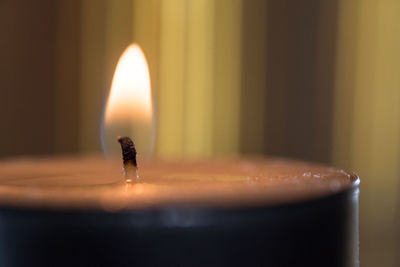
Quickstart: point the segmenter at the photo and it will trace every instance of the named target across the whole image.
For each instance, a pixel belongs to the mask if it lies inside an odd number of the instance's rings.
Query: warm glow
[[[136,44],[132,44],[124,51],[117,64],[105,109],[102,133],[102,141],[103,149],[106,155],[121,153],[117,140],[117,136],[128,136],[133,139],[142,156],[147,156],[151,154],[154,141],[153,114],[151,93],[150,76],[147,62],[144,54],[141,48]]]
[[[137,44],[131,44],[124,52],[120,58],[115,71],[109,96],[106,107],[105,118],[105,125],[109,124],[113,120],[124,120],[133,118],[147,120],[151,120],[152,116],[152,109],[151,92],[150,77],[147,62],[143,52]]]

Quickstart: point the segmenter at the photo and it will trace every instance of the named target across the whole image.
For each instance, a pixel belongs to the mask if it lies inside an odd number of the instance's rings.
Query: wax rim
[[[121,179],[117,182],[96,185],[60,186],[37,186],[12,184],[0,184],[0,207],[36,208],[45,209],[101,210],[115,212],[115,211],[154,208],[166,206],[186,206],[215,208],[271,206],[318,199],[358,188],[360,180],[356,174],[313,163],[275,158],[263,158],[256,159],[261,161],[261,165],[266,159],[284,167],[293,164],[304,164],[310,168],[319,168],[332,170],[337,175],[345,175],[348,179],[347,185],[335,183],[340,187],[333,191],[326,187],[320,191],[316,190],[309,196],[286,197],[288,199],[270,199],[267,194],[274,194],[267,187],[261,190],[266,190],[264,195],[258,191],[247,188],[252,181],[246,181],[246,176],[241,174],[232,177],[232,179],[228,176],[202,183],[200,175],[197,179],[202,186],[207,186],[217,181],[222,190],[222,197],[208,187],[209,193],[204,195],[212,199],[202,199],[202,195],[197,193],[192,196],[183,190],[176,191],[186,195],[182,197],[167,194],[175,191],[169,191],[160,185],[155,186],[150,184],[142,183],[134,185],[133,189],[129,189],[131,194],[126,195],[120,190],[122,184]],[[71,159],[29,159],[11,159],[0,162],[0,183],[4,181],[4,166],[24,164],[31,162],[34,166],[46,165],[50,162],[63,163],[71,161]],[[232,164],[232,161],[246,163],[242,166],[252,167],[254,159],[243,158],[245,159],[224,159],[225,164]],[[224,186],[229,180],[233,180],[236,184],[232,192]],[[98,157],[92,158],[87,157],[80,159],[97,162],[95,165],[103,161]],[[172,176],[173,179],[177,179],[181,183],[188,182],[178,175]],[[248,198],[244,203],[240,203],[240,197]],[[211,166],[218,166],[218,158],[215,162]],[[239,191],[242,185],[246,192]],[[147,193],[150,197],[146,198],[142,195]],[[234,193],[240,194],[236,200]],[[185,160],[185,163],[197,161]],[[161,192],[161,196],[156,196],[157,192]],[[192,186],[189,190],[197,190]],[[80,160],[73,159],[72,163]],[[178,165],[178,161],[171,161]],[[262,187],[268,183],[261,183]],[[120,165],[116,162],[114,167]],[[212,197],[216,198],[214,203]],[[68,179],[68,175],[63,178]]]

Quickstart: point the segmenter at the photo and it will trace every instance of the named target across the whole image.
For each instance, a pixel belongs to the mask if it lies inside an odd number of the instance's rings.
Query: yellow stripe
[[[339,16],[339,35],[335,105],[334,149],[333,154],[334,163],[340,166],[352,169],[361,176],[362,185],[361,192],[360,221],[361,241],[369,252],[361,255],[361,262],[367,262],[373,266],[379,264],[387,266],[395,266],[398,226],[396,215],[398,208],[398,181],[400,174],[399,162],[400,154],[400,123],[399,119],[400,109],[400,77],[398,73],[400,66],[400,20],[397,14],[400,12],[400,2],[394,0],[382,1],[371,0],[357,1],[348,1],[342,0]],[[383,251],[386,257],[381,257]]]
[[[185,41],[186,35],[186,0],[169,0],[167,1],[161,1],[160,56],[160,82],[159,99],[158,103],[159,107],[158,133],[157,144],[158,154],[161,156],[177,156],[182,154],[183,150],[183,127],[184,105],[183,101],[184,97],[186,68],[185,67],[185,55],[186,45]]]
[[[354,98],[355,77],[356,61],[358,21],[358,2],[354,1],[340,0],[338,10],[338,36],[337,49],[336,72],[333,113],[334,113],[333,120],[332,161],[334,165],[349,169],[351,166],[351,154],[353,122],[353,114],[354,108],[353,104]]]
[[[400,171],[399,167],[400,151],[400,78],[399,74],[400,64],[400,54],[399,50],[400,44],[400,19],[398,15],[400,11],[400,1],[377,1],[377,33],[375,38],[376,42],[375,79],[372,96],[373,102],[370,117],[372,121],[370,125],[371,137],[371,167],[369,171],[368,190],[368,199],[364,204],[364,210],[370,214],[374,233],[369,240],[376,240],[376,232],[382,238],[382,242],[388,246],[387,250],[389,254],[384,266],[395,266],[398,249],[398,241],[393,237],[399,234],[398,223],[398,196]]]
[[[215,32],[214,75],[215,79],[214,88],[214,147],[214,152],[218,154],[225,153],[238,153],[239,149],[240,113],[241,64],[241,10],[242,4],[241,0],[221,0],[215,2],[216,6],[215,25]]]
[[[208,0],[200,1],[196,0],[189,0],[188,4],[187,25],[188,23],[187,38],[187,76],[185,86],[185,105],[184,120],[184,146],[185,154],[194,156],[209,155],[212,151],[212,138],[213,94],[212,90],[213,80],[213,31],[214,0]]]

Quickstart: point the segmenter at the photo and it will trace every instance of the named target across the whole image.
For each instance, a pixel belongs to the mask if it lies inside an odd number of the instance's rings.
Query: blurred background
[[[80,154],[100,152],[100,119],[117,60],[128,44],[136,41],[142,46],[149,63],[158,126],[155,155],[162,157],[260,153],[316,161],[356,171],[361,177],[360,230],[362,266],[400,266],[399,218],[400,138],[400,2],[396,0],[333,0],[329,1],[241,0],[44,0],[38,1],[0,0],[0,130],[0,157],[45,154]]]

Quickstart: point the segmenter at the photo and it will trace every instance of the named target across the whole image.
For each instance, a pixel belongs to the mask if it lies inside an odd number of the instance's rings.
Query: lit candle
[[[296,266],[356,266],[358,256],[357,239],[357,177],[343,171],[308,163],[269,158],[162,161],[156,160],[139,162],[141,183],[126,184],[123,180],[120,161],[106,161],[100,157],[33,159],[8,160],[0,162],[0,247],[3,254],[0,258],[0,266],[46,266],[51,263],[57,266],[77,266],[80,261],[93,266],[103,263],[107,266],[212,266]]]
[[[121,171],[122,161],[93,156],[78,158],[36,158],[3,160],[0,164],[0,266],[248,266],[358,266],[358,247],[357,212],[359,179],[353,174],[340,170],[311,163],[265,157],[167,160],[148,159],[138,161],[140,179],[128,174],[133,170],[125,168],[127,177]],[[134,145],[120,140],[122,145],[132,149]],[[133,151],[126,160],[133,160]],[[116,135],[113,146],[118,147]]]

